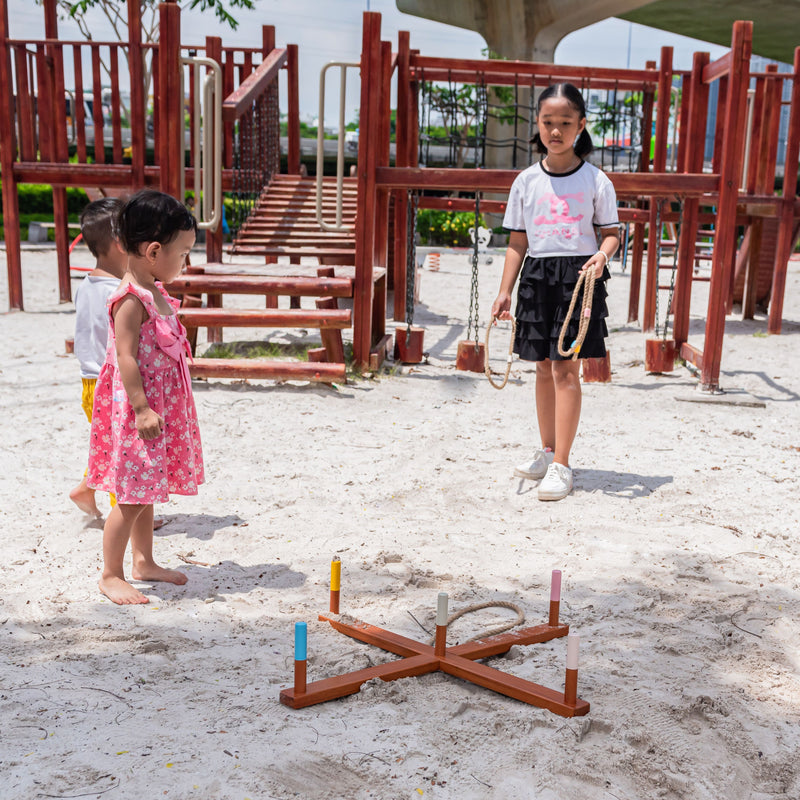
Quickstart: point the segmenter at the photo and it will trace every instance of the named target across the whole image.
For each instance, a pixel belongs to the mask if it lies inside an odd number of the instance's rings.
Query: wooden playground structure
[[[183,297],[182,318],[189,329],[208,328],[208,341],[220,341],[224,327],[319,328],[323,345],[310,353],[311,362],[197,358],[191,370],[197,376],[288,378],[344,382],[347,368],[341,330],[352,328],[353,363],[374,369],[388,353],[387,315],[405,322],[407,288],[413,277],[413,229],[417,207],[474,211],[476,195],[508,193],[517,169],[420,167],[420,90],[430,82],[541,89],[555,81],[571,81],[583,91],[634,92],[641,102],[640,141],[653,143],[640,149],[634,171],[610,171],[620,204],[620,219],[630,230],[629,322],[640,321],[647,341],[647,370],[670,371],[677,356],[697,367],[703,390],[718,392],[725,320],[737,300],[746,319],[768,303],[768,333],[780,334],[788,263],[800,232],[800,202],[796,196],[800,138],[800,48],[796,49],[792,72],[750,71],[752,24],[743,20],[733,26],[730,52],[712,63],[707,53],[695,53],[691,71],[674,70],[671,48],[661,48],[660,59],[639,70],[579,67],[516,61],[448,59],[423,55],[412,49],[409,34],[401,31],[396,47],[381,38],[381,14],[366,12],[363,17],[357,177],[306,177],[301,169],[297,46],[276,47],[275,28],[264,25],[260,48],[229,48],[213,35],[197,46],[181,43],[179,5],[169,0],[159,6],[160,40],[142,43],[139,2],[128,0],[128,42],[59,40],[55,0],[43,2],[45,39],[28,42],[11,38],[7,0],[0,0],[0,161],[10,309],[24,309],[18,183],[52,185],[60,300],[71,301],[66,187],[86,187],[88,194],[121,194],[151,185],[182,199],[185,187],[195,187],[197,212],[206,231],[206,264],[195,264],[169,288]],[[690,305],[701,236],[711,261],[703,342],[689,342]],[[234,197],[233,239],[227,251],[254,258],[246,273],[223,260],[222,192]],[[664,227],[672,232],[673,269],[669,287],[659,287]],[[264,296],[261,308],[224,308],[225,294]],[[665,319],[659,338],[659,294],[667,288],[670,337]],[[285,157],[281,157],[280,92],[286,95]],[[144,80],[149,59],[155,101],[149,114]],[[394,161],[390,156],[392,92],[397,98]],[[318,259],[316,274],[291,267],[310,255]],[[501,200],[481,199],[483,212],[502,212]],[[717,98],[715,125],[709,127],[712,86]],[[667,102],[678,86],[675,123]],[[288,257],[291,268],[275,271],[277,258]],[[781,132],[781,111],[790,108],[785,136]],[[124,103],[119,86],[130,83],[130,96]],[[339,308],[339,299],[350,298],[353,308]],[[315,308],[302,307],[301,298],[313,298]],[[677,147],[668,166],[671,134]],[[783,163],[782,190],[774,189]]]

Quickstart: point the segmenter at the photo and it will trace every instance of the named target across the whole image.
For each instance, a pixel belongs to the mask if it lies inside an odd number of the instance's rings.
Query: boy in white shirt
[[[91,423],[95,385],[101,368],[105,360],[109,322],[107,299],[117,287],[127,267],[127,255],[117,242],[116,219],[123,202],[116,198],[103,198],[88,204],[80,216],[82,238],[95,258],[95,267],[84,279],[76,291],[75,300],[76,317],[74,341],[74,352],[79,361],[82,384],[82,408]],[[85,473],[81,481],[69,494],[71,500],[85,513],[97,517],[102,516],[95,502],[95,491],[87,486]],[[116,501],[112,494],[111,505]]]

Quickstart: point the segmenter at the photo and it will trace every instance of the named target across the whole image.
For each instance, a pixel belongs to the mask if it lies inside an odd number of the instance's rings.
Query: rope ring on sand
[[[524,613],[518,605],[507,601],[486,601],[488,602],[479,603],[468,606],[449,616],[446,622],[447,627],[457,619],[466,614],[492,607],[506,608],[516,612],[517,616],[516,620],[501,624],[469,639],[464,640],[464,642],[477,641],[502,633],[524,623],[525,619]],[[436,639],[432,636],[431,643]]]
[[[580,272],[572,295],[568,312],[563,322],[558,342],[558,353],[565,358],[571,355],[573,361],[577,359],[591,320],[591,313],[596,276],[594,266],[590,266]],[[582,285],[584,289],[579,320],[579,326],[577,335],[568,349],[564,349],[563,343]]]
[[[490,383],[494,388],[499,390],[503,389],[508,381],[510,373],[513,357],[513,348],[515,340],[516,328],[516,319],[512,316],[510,317],[511,325],[511,334],[509,344],[506,366],[502,382],[498,384],[493,380],[491,369],[489,363],[489,343],[490,333],[494,323],[499,317],[493,316],[487,328],[485,342],[485,352],[484,369],[486,376]]]

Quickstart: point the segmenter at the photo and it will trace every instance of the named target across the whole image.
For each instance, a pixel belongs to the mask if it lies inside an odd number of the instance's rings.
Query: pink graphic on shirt
[[[534,225],[560,225],[566,223],[580,222],[584,215],[571,213],[571,200],[579,204],[583,202],[584,192],[579,192],[572,194],[557,195],[553,193],[546,193],[537,199],[534,214]]]

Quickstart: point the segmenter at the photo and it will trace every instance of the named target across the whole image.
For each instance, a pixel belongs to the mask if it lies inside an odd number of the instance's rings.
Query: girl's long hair
[[[585,119],[586,115],[585,101],[581,93],[572,83],[562,82],[550,86],[542,92],[537,101],[537,119],[540,112],[541,106],[545,100],[555,97],[564,97],[578,113],[581,119]],[[578,137],[573,146],[576,155],[583,158],[593,150],[593,144],[590,135],[585,127]],[[531,143],[535,145],[536,151],[541,154],[546,154],[547,150],[541,140],[538,132],[531,138]]]

